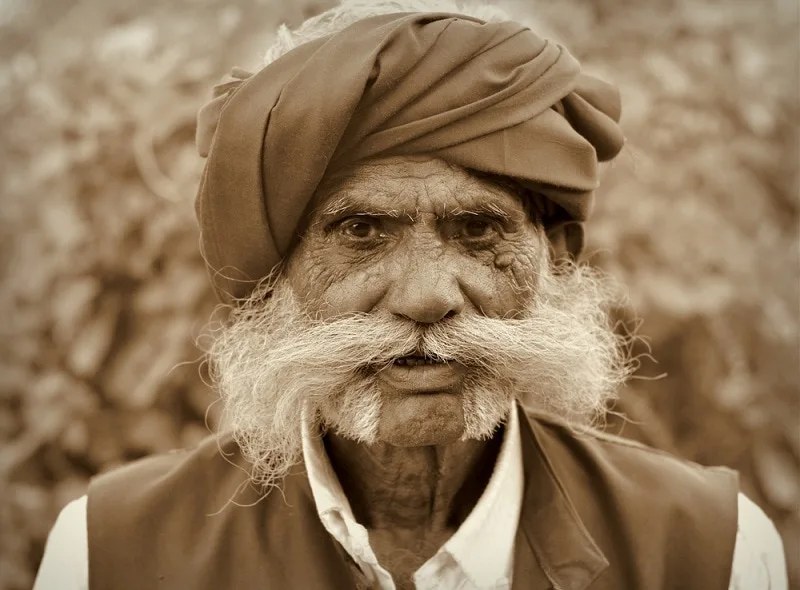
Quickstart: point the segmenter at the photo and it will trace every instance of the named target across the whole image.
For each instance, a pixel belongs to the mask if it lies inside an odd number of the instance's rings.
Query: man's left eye
[[[482,218],[473,218],[465,221],[462,226],[462,236],[468,239],[478,239],[487,237],[496,230],[495,225],[492,221]]]

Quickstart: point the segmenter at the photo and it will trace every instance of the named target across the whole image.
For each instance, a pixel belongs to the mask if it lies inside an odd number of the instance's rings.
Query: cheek
[[[476,308],[489,317],[502,317],[512,315],[524,309],[529,303],[536,289],[537,278],[540,268],[536,253],[528,249],[509,246],[494,253],[478,265],[473,265],[462,274],[461,284],[464,292]]]
[[[332,317],[346,313],[361,312],[366,313],[371,311],[383,297],[387,289],[387,283],[384,273],[377,269],[357,269],[349,268],[335,273],[335,279],[328,281],[324,294],[324,300],[321,311],[323,317]]]
[[[546,262],[542,257],[541,252],[535,252],[527,249],[526,251],[516,252],[510,265],[505,269],[505,273],[515,292],[523,304],[527,304],[538,289],[541,273]]]
[[[519,242],[510,244],[508,248],[496,256],[493,265],[497,273],[504,276],[508,289],[512,290],[518,303],[524,306],[528,304],[537,291],[542,273],[546,271],[549,263],[547,241],[541,234],[531,233],[526,239]]]
[[[287,268],[286,276],[292,289],[311,313],[323,319],[346,313],[370,311],[385,293],[385,282],[379,268],[365,268],[356,261],[345,259],[336,259],[323,244],[316,246],[306,246],[295,251]]]

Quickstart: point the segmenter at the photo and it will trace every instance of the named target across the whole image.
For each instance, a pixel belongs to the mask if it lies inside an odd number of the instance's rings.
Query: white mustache
[[[550,344],[555,336],[564,348],[580,347],[586,333],[571,332],[572,323],[566,320],[560,334],[554,335],[553,310],[544,318],[534,316],[509,319],[501,319],[475,315],[462,315],[429,325],[421,325],[395,317],[370,314],[354,314],[322,322],[310,321],[300,329],[302,336],[298,337],[288,334],[283,338],[273,340],[271,350],[283,363],[296,369],[314,370],[318,363],[330,371],[332,358],[347,372],[357,370],[380,370],[393,364],[398,358],[414,355],[427,357],[440,362],[456,362],[468,368],[493,373],[511,368],[535,359],[546,359],[554,353]],[[540,332],[549,334],[550,339],[543,340],[530,337]],[[315,355],[308,355],[309,342],[314,342]]]
[[[468,312],[426,326],[382,312],[355,313],[321,321],[309,315],[284,281],[272,285],[268,299],[261,292],[233,312],[229,323],[211,332],[212,345],[208,351],[211,378],[221,396],[238,440],[261,482],[275,481],[300,453],[299,418],[306,402],[317,408],[331,408],[341,401],[339,417],[364,432],[365,400],[369,400],[375,373],[407,355],[421,355],[466,366],[465,387],[477,399],[490,401],[513,396],[526,405],[581,422],[601,416],[605,406],[637,366],[628,349],[632,337],[616,335],[609,325],[607,309],[617,301],[604,278],[581,266],[566,274],[541,278],[537,298],[513,317],[490,317]],[[494,425],[481,423],[476,429],[479,437]]]

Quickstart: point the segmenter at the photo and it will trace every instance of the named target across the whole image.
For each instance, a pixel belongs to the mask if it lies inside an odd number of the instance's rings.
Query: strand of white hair
[[[462,14],[490,22],[498,22],[515,20],[534,27],[537,33],[550,37],[543,22],[531,23],[512,14],[510,4],[507,8],[484,2],[459,2],[455,0],[345,0],[340,4],[305,21],[297,28],[293,30],[284,24],[279,27],[274,42],[265,53],[264,64],[268,64],[298,46],[316,39],[339,32],[358,21],[367,18],[388,14],[410,12],[437,12]]]

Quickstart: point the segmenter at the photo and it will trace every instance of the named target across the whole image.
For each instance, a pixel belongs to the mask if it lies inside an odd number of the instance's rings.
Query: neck
[[[473,509],[490,478],[500,447],[503,431],[499,432],[489,441],[469,440],[434,446],[402,447],[381,443],[366,445],[345,439],[334,433],[328,433],[325,438],[325,446],[333,467],[350,502],[356,519],[370,529],[412,529],[438,532],[456,529]]]

